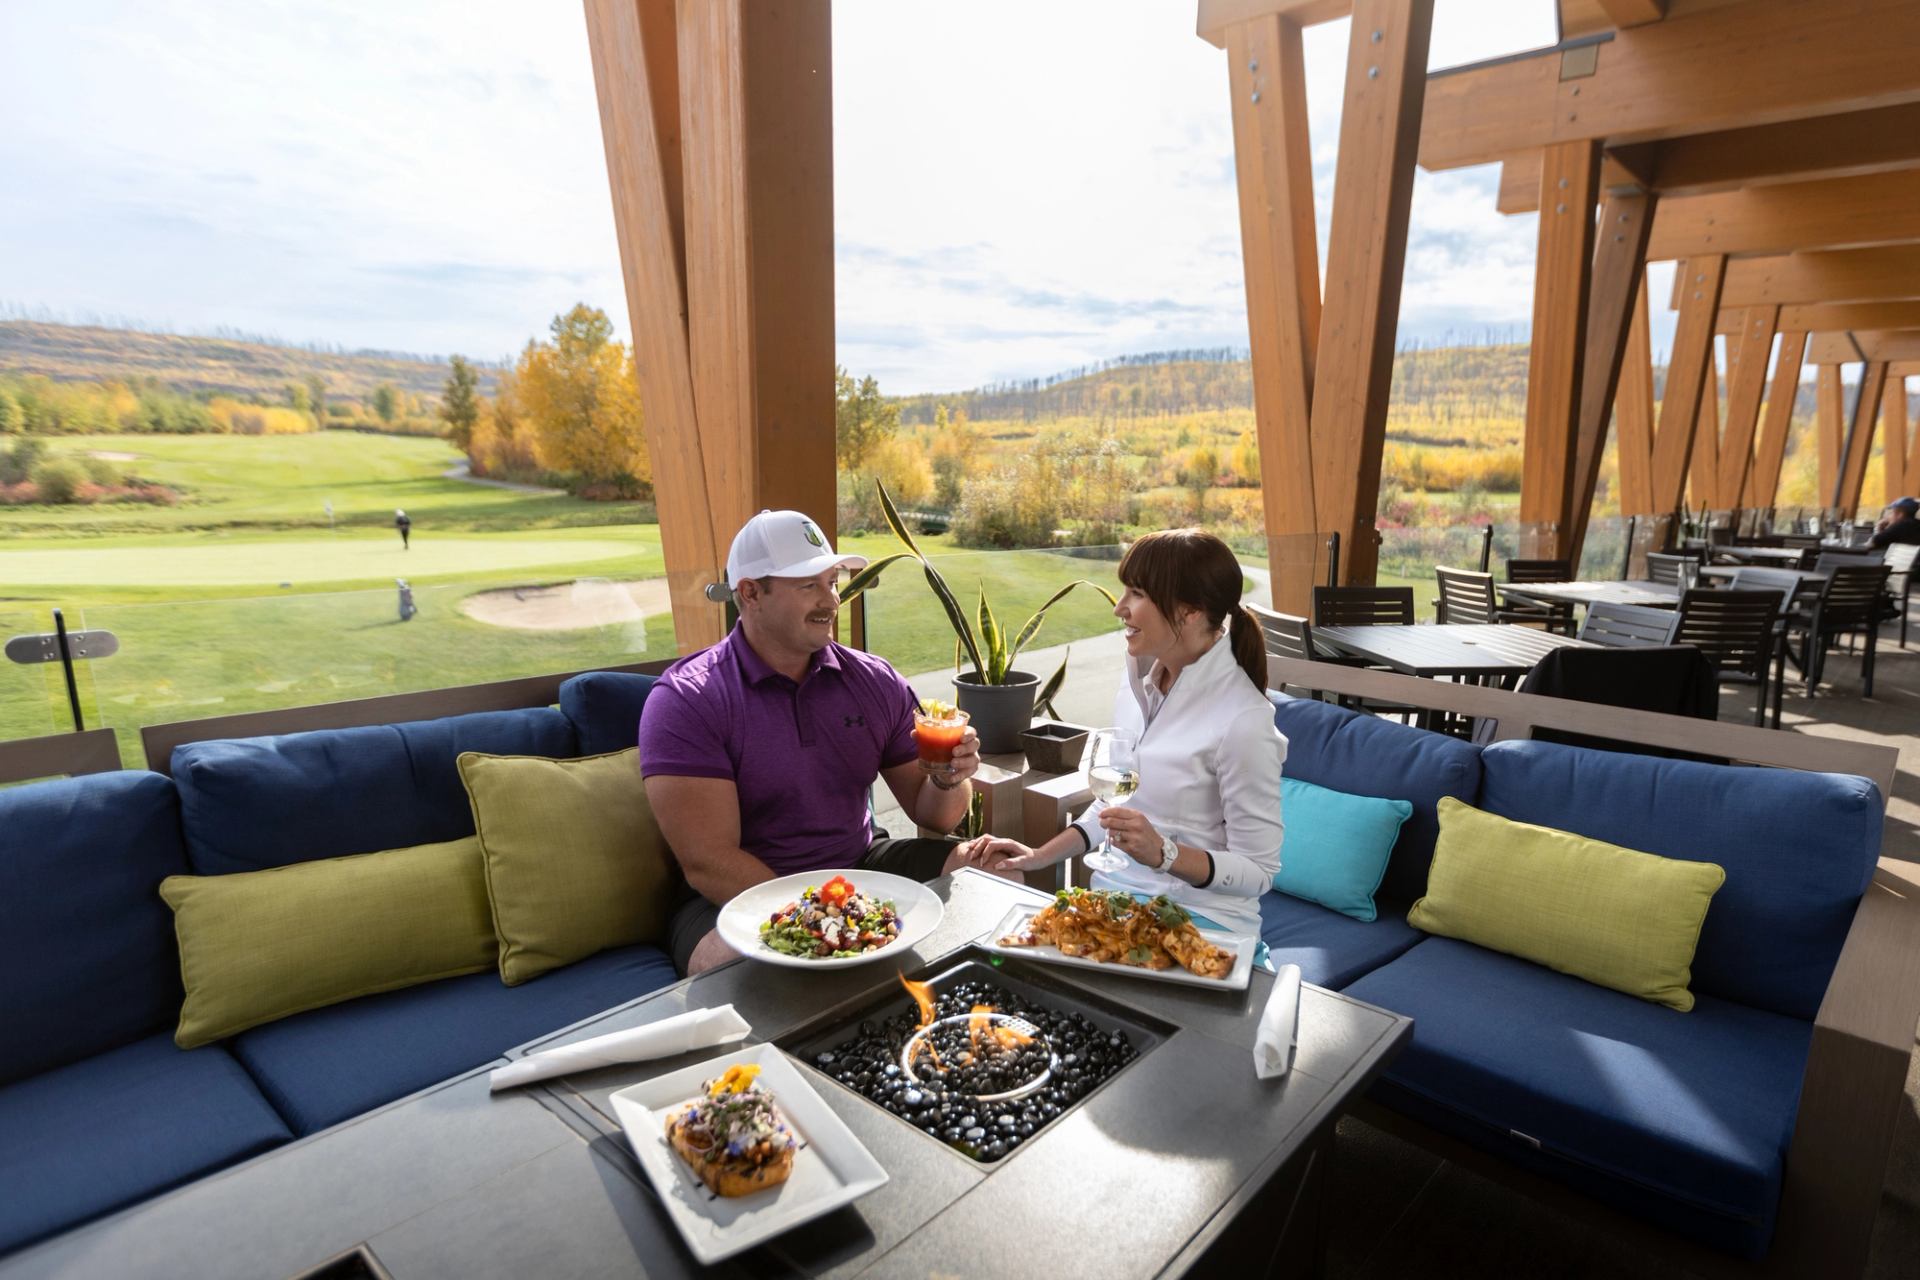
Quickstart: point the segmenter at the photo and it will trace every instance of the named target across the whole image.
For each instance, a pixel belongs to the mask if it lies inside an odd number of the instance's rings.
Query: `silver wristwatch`
[[[1161,845],[1162,860],[1154,869],[1165,874],[1172,875],[1174,865],[1178,856],[1179,847],[1177,841],[1171,835],[1163,837]]]

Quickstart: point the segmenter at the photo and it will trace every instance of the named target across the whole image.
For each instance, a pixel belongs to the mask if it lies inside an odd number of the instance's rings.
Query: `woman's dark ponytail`
[[[1229,615],[1229,638],[1236,661],[1263,694],[1268,690],[1267,655],[1263,630],[1258,621],[1245,606],[1235,605]]]

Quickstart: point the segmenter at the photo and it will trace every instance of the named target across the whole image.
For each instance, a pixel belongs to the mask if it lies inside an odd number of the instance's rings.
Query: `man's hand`
[[[1035,850],[1017,841],[1001,837],[986,835],[964,842],[957,847],[955,855],[966,864],[994,874],[1017,873],[1045,865]]]
[[[1108,842],[1137,862],[1152,868],[1158,868],[1162,858],[1162,837],[1142,813],[1134,809],[1123,807],[1109,807],[1100,812],[1098,819],[1105,832]]]
[[[956,784],[966,781],[976,774],[981,763],[978,736],[972,725],[964,727],[962,738],[952,751],[950,781]]]

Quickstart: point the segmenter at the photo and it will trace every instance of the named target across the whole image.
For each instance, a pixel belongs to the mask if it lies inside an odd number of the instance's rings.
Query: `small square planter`
[[[1078,769],[1087,742],[1089,731],[1086,727],[1042,720],[1034,724],[1020,736],[1029,768],[1040,772],[1061,774]]]

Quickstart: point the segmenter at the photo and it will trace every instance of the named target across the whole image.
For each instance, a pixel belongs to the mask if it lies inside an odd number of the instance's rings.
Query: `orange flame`
[[[932,987],[929,983],[911,981],[900,975],[900,981],[917,1003],[920,1013],[919,1027],[928,1026],[933,1020],[935,1015],[935,1006]]]
[[[977,1059],[981,1054],[983,1036],[991,1049],[1005,1050],[1014,1049],[1031,1042],[1031,1038],[1009,1026],[993,1024],[991,1017],[996,1011],[991,1005],[975,1005],[969,1014],[969,1037],[971,1048],[971,1057]]]

